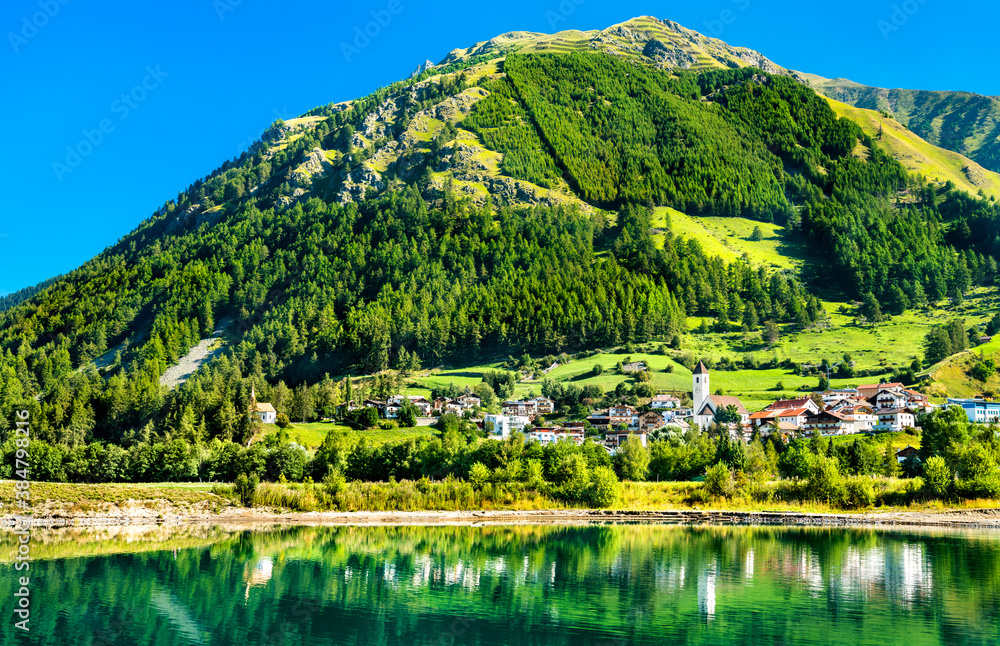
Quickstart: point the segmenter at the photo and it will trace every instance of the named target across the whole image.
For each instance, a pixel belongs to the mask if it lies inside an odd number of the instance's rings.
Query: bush
[[[276,424],[279,428],[283,429],[287,429],[291,423],[288,415],[283,412],[279,412],[276,417]]]
[[[557,480],[560,485],[558,492],[560,496],[567,500],[578,502],[584,501],[591,482],[590,469],[583,455],[575,452],[562,458],[557,466],[556,473]]]
[[[258,475],[254,474],[248,478],[246,474],[241,474],[236,478],[234,490],[241,503],[246,507],[251,507],[253,503],[253,498],[259,483]]]
[[[611,468],[606,466],[599,466],[593,469],[591,477],[591,487],[589,495],[590,503],[594,506],[600,508],[611,507],[618,503],[621,498],[622,493],[620,484],[617,477]]]
[[[719,462],[706,471],[704,485],[705,490],[712,496],[723,497],[727,498],[733,494],[735,490],[735,481],[732,471],[723,462]]]
[[[614,464],[618,473],[622,479],[633,481],[644,481],[648,474],[650,459],[650,452],[647,447],[643,446],[641,440],[635,436],[629,436],[627,440],[619,447],[614,456]]]
[[[324,492],[331,496],[335,496],[346,486],[346,479],[340,471],[332,470],[324,476],[322,481]]]
[[[470,483],[476,490],[480,490],[488,483],[491,476],[490,469],[480,462],[476,462],[471,466],[468,479]]]
[[[836,459],[823,456],[817,456],[811,467],[807,489],[807,494],[812,499],[818,501],[824,501],[831,505],[839,504],[845,496],[844,482],[838,468]]]
[[[846,504],[852,508],[867,508],[873,506],[876,500],[876,496],[873,484],[868,478],[852,478],[846,483],[845,492]]]
[[[924,466],[924,477],[926,489],[933,495],[940,498],[946,498],[950,495],[953,478],[953,474],[943,458],[939,456],[933,456],[929,458]]]

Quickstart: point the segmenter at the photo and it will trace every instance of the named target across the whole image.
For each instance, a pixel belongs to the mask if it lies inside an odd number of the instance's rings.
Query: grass
[[[994,196],[1000,199],[1000,175],[983,167],[958,153],[940,148],[924,140],[893,119],[882,117],[877,111],[858,108],[827,98],[831,106],[838,115],[847,117],[858,124],[868,135],[878,139],[880,126],[882,130],[882,137],[878,144],[903,164],[909,171],[921,174],[929,180],[942,183],[949,181],[975,195],[981,187],[987,196]]]
[[[386,430],[377,428],[368,430],[358,430],[328,421],[323,422],[301,423],[292,424],[287,430],[290,439],[311,451],[315,451],[322,443],[326,435],[332,431],[343,431],[360,439],[365,439],[374,444],[381,444],[419,437],[429,437],[435,434],[434,428],[426,427],[400,428]],[[264,425],[264,436],[276,434],[281,430],[275,425]]]
[[[839,312],[842,304],[825,302],[829,327],[815,327],[806,331],[797,331],[785,325],[775,348],[768,348],[761,344],[759,332],[697,333],[701,318],[688,319],[688,332],[682,335],[682,352],[701,358],[740,360],[750,353],[760,362],[771,360],[818,364],[825,358],[833,363],[840,362],[845,353],[851,353],[856,369],[888,374],[895,367],[908,367],[915,356],[923,356],[923,339],[932,327],[961,316],[968,325],[985,323],[999,304],[1000,292],[995,288],[977,288],[971,292],[959,309],[933,308],[911,310],[875,327],[855,325],[853,315]],[[732,372],[712,371],[712,390],[722,388],[725,394],[739,396],[750,411],[762,408],[775,399],[802,389],[814,390],[818,385],[818,376],[803,377],[786,369],[773,368]],[[620,349],[601,353],[560,366],[540,379],[518,382],[515,396],[541,393],[542,378],[582,386],[594,384],[609,392],[622,382],[633,378],[614,373],[615,364],[626,359],[626,353]],[[501,361],[430,370],[413,381],[407,393],[428,396],[433,388],[474,386],[481,382],[484,371],[502,369]],[[644,361],[652,371],[652,386],[661,391],[691,392],[691,374],[673,356],[636,352],[631,354],[632,361]],[[971,384],[963,369],[933,373],[955,397],[981,392],[982,387]],[[832,379],[832,387],[846,387],[879,381],[878,376]],[[1000,353],[999,339],[982,350]],[[591,373],[595,364],[600,364],[605,371],[597,377]],[[1000,393],[1000,376],[989,386]]]
[[[749,258],[752,264],[777,269],[798,269],[809,255],[800,244],[787,242],[783,237],[784,228],[778,225],[740,218],[710,216],[706,217],[691,216],[667,207],[655,209],[653,224],[654,228],[667,228],[669,219],[669,227],[674,234],[689,239],[696,239],[708,255],[720,257],[729,262],[745,257]],[[752,239],[753,231],[759,227],[763,238],[758,241]],[[657,234],[653,237],[662,248],[664,234]]]

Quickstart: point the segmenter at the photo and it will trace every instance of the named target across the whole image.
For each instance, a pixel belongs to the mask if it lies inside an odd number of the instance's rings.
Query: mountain
[[[758,52],[743,47],[733,47],[724,42],[688,29],[675,22],[648,16],[643,16],[603,30],[585,31],[563,31],[551,35],[531,32],[510,32],[468,47],[453,50],[441,62],[442,66],[513,53],[576,53],[598,52],[653,65],[660,69],[705,70],[723,68],[756,67],[768,73],[795,76],[799,75],[777,65]]]
[[[1000,171],[1000,99],[968,92],[891,89],[867,86],[843,78],[829,79],[809,74],[801,74],[803,78],[819,92],[833,99],[852,106],[886,113],[921,138],[934,145],[964,155],[991,171]]]
[[[767,355],[770,371],[857,351],[867,374],[884,374],[894,367],[872,349],[866,326],[888,315],[916,318],[911,310],[950,316],[935,306],[992,290],[1000,247],[1000,209],[968,182],[938,183],[903,163],[919,141],[874,130],[860,115],[837,111],[798,76],[750,50],[734,48],[666,21],[643,17],[599,32],[566,32],[552,36],[515,32],[453,53],[415,76],[353,101],[319,107],[296,119],[275,122],[248,151],[192,185],[96,258],[0,315],[0,419],[28,409],[38,438],[73,446],[92,440],[132,443],[164,439],[249,439],[251,392],[309,418],[332,414],[349,393],[335,378],[354,372],[369,375],[366,394],[383,396],[398,387],[398,376],[430,366],[661,342],[682,353],[716,333],[755,366],[754,353]],[[740,222],[749,232],[747,245],[777,235],[768,253],[797,253],[797,263],[758,263],[750,253],[717,255],[669,216]],[[819,358],[815,346],[795,346],[800,335],[819,334],[838,325],[852,344]],[[926,162],[947,174],[962,160],[934,154]],[[648,392],[648,385],[622,383],[610,399]],[[906,329],[907,357],[917,354],[921,326]]]

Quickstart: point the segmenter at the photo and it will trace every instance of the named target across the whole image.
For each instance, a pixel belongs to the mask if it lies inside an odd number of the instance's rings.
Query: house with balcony
[[[831,411],[821,411],[821,412],[809,415],[806,420],[804,426],[804,432],[809,435],[843,435],[855,433],[855,421],[852,417],[839,413]]]
[[[525,416],[519,416],[499,414],[489,414],[484,417],[483,423],[483,427],[487,432],[489,437],[496,439],[507,439],[512,433],[521,431],[526,427],[530,425],[530,419]]]
[[[911,409],[905,407],[894,409],[882,409],[876,411],[877,422],[872,430],[880,432],[899,432],[909,428],[915,428],[916,416],[915,412]]]
[[[663,394],[658,394],[651,399],[650,408],[654,410],[667,409],[675,409],[680,406],[681,400],[673,395]]]

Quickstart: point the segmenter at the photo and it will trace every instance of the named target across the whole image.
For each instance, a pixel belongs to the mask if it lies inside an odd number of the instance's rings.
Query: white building
[[[255,414],[264,424],[276,424],[276,411],[270,403],[255,403]]]
[[[484,428],[489,432],[491,437],[505,439],[509,437],[511,433],[521,431],[530,424],[530,420],[527,416],[505,415],[489,414],[484,417]]]
[[[1000,402],[991,402],[979,399],[948,399],[948,405],[961,407],[966,414],[970,422],[981,424],[995,424],[1000,423]]]
[[[680,406],[680,399],[674,396],[665,394],[658,394],[653,397],[650,403],[650,408],[655,410],[662,409],[674,409]]]
[[[693,400],[695,402],[693,420],[695,425],[699,426],[703,430],[709,427],[714,421],[716,413],[731,406],[735,407],[740,417],[737,432],[750,423],[750,415],[738,397],[714,395],[710,395],[710,378],[709,373],[703,362],[699,362],[692,376]]]
[[[584,433],[580,432],[551,430],[533,430],[525,433],[525,442],[533,441],[538,442],[543,445],[554,443],[564,439],[572,440],[576,445],[582,445],[584,441]]]
[[[914,428],[916,417],[912,410],[908,408],[901,408],[899,409],[884,409],[877,411],[878,423],[874,426],[873,430],[878,431],[887,431],[898,432],[908,428]]]

